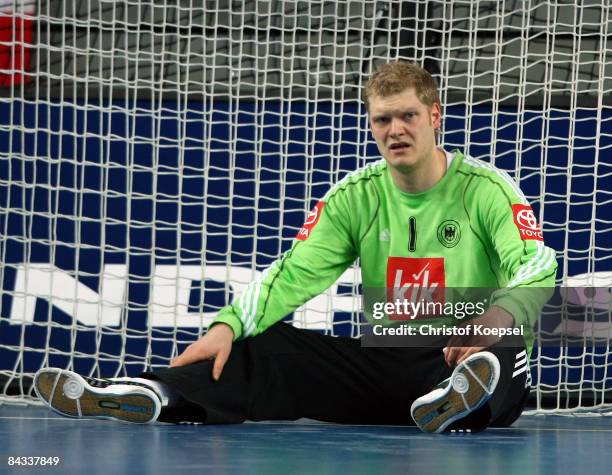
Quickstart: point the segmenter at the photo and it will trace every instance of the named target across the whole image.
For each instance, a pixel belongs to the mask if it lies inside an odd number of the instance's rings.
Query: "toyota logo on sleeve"
[[[325,202],[319,201],[315,207],[309,213],[302,227],[299,231],[296,237],[299,240],[303,241],[307,239],[310,235],[313,229],[318,222],[322,212],[323,207],[325,206]]]
[[[542,232],[533,211],[529,205],[516,204],[512,205],[514,221],[520,233],[521,239],[525,240],[529,239],[543,241],[543,237]]]

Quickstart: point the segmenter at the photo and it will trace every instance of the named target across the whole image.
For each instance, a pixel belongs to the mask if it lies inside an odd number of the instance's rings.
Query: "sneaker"
[[[161,397],[152,388],[140,383],[131,381],[121,378],[116,380],[85,377],[71,371],[55,368],[45,368],[38,371],[34,378],[34,389],[39,399],[57,413],[63,416],[78,418],[92,418],[107,419],[138,423],[150,423],[155,421],[159,415],[162,404]]]
[[[449,425],[473,412],[490,399],[499,381],[500,365],[496,356],[490,352],[482,351],[470,356],[455,368],[450,378],[439,384],[435,389],[414,401],[411,407],[411,414],[416,424],[423,432],[432,433],[439,433],[444,431]]]

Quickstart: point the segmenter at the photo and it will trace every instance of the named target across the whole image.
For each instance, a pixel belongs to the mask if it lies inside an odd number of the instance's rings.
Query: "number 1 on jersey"
[[[416,248],[416,241],[417,237],[416,226],[416,219],[414,216],[410,216],[409,219],[409,243],[408,247],[410,252],[415,252]]]

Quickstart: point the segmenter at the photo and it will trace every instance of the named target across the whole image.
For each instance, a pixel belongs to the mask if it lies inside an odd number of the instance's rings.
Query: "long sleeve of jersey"
[[[516,326],[523,325],[529,334],[526,338],[529,344],[532,336],[530,333],[544,305],[550,298],[554,290],[557,265],[555,251],[544,244],[541,229],[531,208],[521,191],[511,178],[505,172],[495,169],[495,176],[486,169],[491,166],[481,163],[483,177],[487,176],[488,180],[479,180],[481,186],[477,193],[471,194],[486,204],[480,207],[481,213],[480,218],[488,231],[488,237],[498,263],[499,281],[502,287],[492,295],[491,304],[503,308],[513,316]],[[467,163],[477,163],[474,159],[465,158]]]
[[[261,274],[260,278],[250,283],[243,294],[230,305],[222,309],[213,323],[227,323],[233,330],[235,339],[257,335],[298,308],[310,299],[330,287],[353,262],[356,258],[355,246],[346,227],[346,218],[340,219],[339,215],[348,216],[343,200],[337,195],[318,203],[310,213],[289,250]]]

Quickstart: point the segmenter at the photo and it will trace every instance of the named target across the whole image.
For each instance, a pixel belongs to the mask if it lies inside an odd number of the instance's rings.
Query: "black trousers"
[[[362,347],[358,339],[326,336],[314,331],[296,329],[287,323],[278,323],[259,335],[235,343],[219,381],[212,380],[212,361],[205,361],[177,368],[167,368],[145,373],[141,377],[160,380],[181,394],[182,402],[176,407],[162,409],[159,420],[166,422],[203,422],[209,424],[240,423],[246,421],[312,419],[334,423],[414,425],[410,412],[412,402],[429,391],[453,372],[446,364],[441,348],[380,348]],[[521,413],[527,398],[526,377],[528,370],[514,376],[517,356],[525,348],[497,345],[488,349],[500,359],[501,369],[500,381],[493,397],[474,416],[480,425],[510,425]]]

